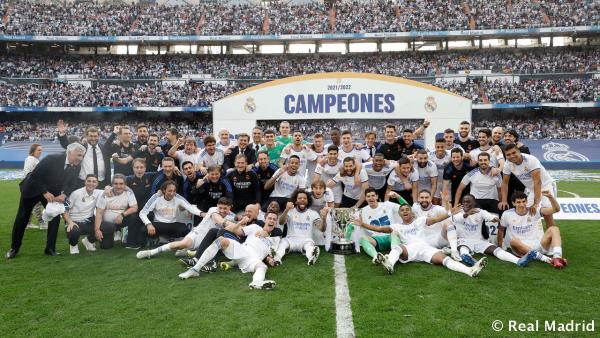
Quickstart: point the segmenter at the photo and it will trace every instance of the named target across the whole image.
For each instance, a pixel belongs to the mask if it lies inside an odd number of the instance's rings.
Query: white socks
[[[456,227],[452,224],[447,226],[447,239],[450,245],[452,251],[456,251],[457,249],[457,238]]]
[[[287,249],[289,248],[289,244],[288,240],[284,238],[284,239],[281,240],[278,246],[276,251],[275,260],[279,260],[280,261],[285,254]]]
[[[493,253],[494,255],[495,256],[501,260],[513,263],[513,264],[517,264],[519,259],[515,256],[512,254],[508,252],[503,250],[503,249],[499,247],[495,249]]]
[[[307,242],[303,247],[303,249],[308,260],[311,260],[313,256],[313,252],[314,248],[315,247],[313,243]]]
[[[449,269],[454,271],[463,273],[467,275],[471,276],[471,268],[468,267],[456,261],[455,261],[449,257],[445,257],[443,261],[443,265]]]
[[[171,243],[168,243],[154,249],[150,250],[150,255],[153,256],[157,255],[161,253],[171,251],[170,244]]]
[[[253,275],[252,280],[253,283],[260,282],[264,281],[267,269],[267,267],[264,263],[260,262],[261,263],[258,263],[255,269],[255,271]]]
[[[401,246],[394,246],[388,255],[388,260],[394,265],[396,264],[403,252],[403,250]]]
[[[553,258],[554,257],[562,258],[562,248],[563,247],[557,246],[552,249],[553,254]]]
[[[219,241],[215,240],[204,252],[198,260],[192,269],[198,271],[212,259],[215,257],[218,252],[220,248]],[[231,245],[230,246],[222,252],[224,252],[224,254],[227,249],[231,249]]]

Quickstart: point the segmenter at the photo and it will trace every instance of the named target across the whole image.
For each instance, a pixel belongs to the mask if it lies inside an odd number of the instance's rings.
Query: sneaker
[[[253,282],[249,284],[249,287],[252,289],[273,290],[276,285],[276,282],[271,280],[265,280],[263,281]]]
[[[179,278],[183,280],[193,278],[199,277],[200,273],[192,268],[191,268],[186,271],[178,275]]]
[[[201,272],[210,273],[216,272],[217,270],[217,264],[215,260],[214,259],[210,261],[200,269]]]
[[[74,255],[75,254],[79,254],[79,250],[77,245],[70,245],[70,254]]]
[[[39,229],[40,227],[41,226],[31,223],[29,223],[26,228],[29,229]]]
[[[177,261],[177,262],[184,267],[189,268],[194,267],[197,261],[193,258],[182,258]]]
[[[175,257],[181,258],[184,257],[189,257],[188,254],[188,250],[186,249],[180,249],[175,252]]]
[[[372,263],[375,265],[379,265],[383,262],[380,259],[379,255],[377,255],[372,259]]]
[[[94,243],[88,242],[90,241],[86,238],[88,237],[84,237],[81,241],[87,251],[96,251],[96,248]]]
[[[553,259],[552,257],[551,264],[552,266],[558,269],[562,269],[566,267],[567,265],[567,261],[561,257],[554,257]]]
[[[456,250],[451,250],[451,252],[450,254],[452,259],[459,262],[463,260],[462,259],[458,251]]]
[[[466,266],[473,267],[476,263],[476,262],[472,256],[468,254],[464,254],[460,256],[462,261]]]
[[[530,261],[535,259],[538,254],[539,253],[535,250],[531,250],[524,256],[523,256],[518,260],[517,265],[520,267],[526,267],[529,263]]]
[[[39,229],[42,230],[47,230],[48,228],[48,224],[47,222],[43,222],[39,224]]]
[[[114,240],[115,242],[123,240],[122,239],[122,235],[121,231],[115,231],[114,234]]]
[[[308,261],[308,265],[314,265],[316,262],[320,254],[320,250],[319,247],[315,246],[312,252],[312,256]]]
[[[484,268],[486,267],[487,263],[487,257],[483,257],[478,261],[471,267],[471,277],[477,277],[483,269]]]
[[[390,275],[394,273],[394,265],[393,263],[389,261],[388,257],[382,254],[383,253],[378,253],[377,256],[377,258],[381,263],[386,270]]]
[[[275,258],[273,259],[274,263],[275,266],[279,266],[283,264],[282,263],[281,259],[277,258]]]
[[[226,271],[230,269],[230,264],[227,262],[220,262],[219,264],[219,268],[224,271]]]
[[[136,258],[141,259],[150,259],[152,256],[150,252],[150,250],[141,250],[143,251],[138,251],[136,255]]]

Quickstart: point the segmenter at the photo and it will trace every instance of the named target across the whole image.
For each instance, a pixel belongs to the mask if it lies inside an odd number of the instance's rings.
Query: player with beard
[[[446,256],[442,251],[427,244],[421,236],[422,230],[426,227],[444,220],[450,217],[446,214],[438,217],[415,217],[409,205],[401,205],[399,212],[400,219],[392,221],[395,222],[390,226],[393,231],[391,237],[391,251],[387,256],[378,252],[378,258],[390,275],[394,272],[394,266],[398,260],[402,263],[417,262],[425,262],[436,265],[442,265],[451,270],[465,274],[471,277],[477,277],[481,271],[487,264],[487,258],[483,257],[472,267],[468,267]],[[452,213],[458,212],[458,209],[453,209]]]
[[[445,139],[438,138],[435,142],[435,150],[429,153],[429,157],[430,161],[434,163],[437,169],[438,174],[437,178],[437,182],[436,186],[437,188],[434,192],[433,203],[437,205],[441,205],[441,201],[442,197],[441,194],[443,186],[443,175],[445,167],[451,162],[451,155],[450,150],[445,149],[447,144]]]
[[[342,183],[344,187],[340,206],[343,207],[359,208],[364,201],[364,190],[369,187],[368,177],[366,172],[358,161],[351,157],[348,157],[343,160],[343,165],[339,172],[331,179],[327,183],[327,187],[334,188],[337,184]]]
[[[460,199],[466,186],[470,185],[470,194],[474,196],[478,207],[495,214],[502,214],[498,208],[498,203],[502,179],[499,173],[494,175],[490,166],[490,158],[489,154],[483,152],[478,155],[478,161],[479,167],[474,169],[464,176],[456,191],[454,198],[455,204],[456,205]]]
[[[467,121],[462,121],[459,126],[459,138],[454,141],[455,143],[460,145],[464,151],[464,152],[468,153],[472,150],[479,147],[479,142],[470,137],[471,131],[471,124]]]
[[[274,260],[277,265],[281,264],[281,260],[287,252],[299,252],[305,255],[308,261],[307,265],[314,265],[319,257],[320,251],[312,238],[313,227],[318,228],[321,232],[325,231],[326,218],[329,211],[329,207],[325,207],[318,213],[310,209],[312,202],[310,195],[304,189],[298,189],[287,203],[285,209],[279,218],[279,224],[286,224],[287,230],[287,235],[281,241],[277,248]]]
[[[455,143],[455,133],[453,129],[449,128],[448,128],[444,130],[443,138],[445,143],[445,148],[448,152],[456,148],[461,149],[462,151],[462,147],[459,144]]]
[[[341,135],[341,145],[338,149],[338,158],[343,161],[345,158],[350,157],[354,158],[357,163],[361,163],[369,161],[370,158],[368,153],[362,149],[358,149],[352,142],[352,133],[348,130],[344,130]]]
[[[281,209],[286,204],[297,189],[304,189],[306,182],[304,176],[300,175],[298,171],[300,165],[300,161],[299,157],[295,155],[291,155],[286,164],[276,171],[274,175],[265,183],[265,190],[274,187],[273,191],[267,203],[263,204],[263,210],[266,210],[267,205],[272,201],[277,201]]]
[[[338,157],[338,146],[332,145],[327,148],[327,155],[326,159],[317,165],[313,177],[314,181],[322,180],[324,182],[328,182],[339,173],[342,166],[342,161]],[[336,207],[340,205],[342,198],[343,192],[341,183],[337,183],[336,185],[329,187],[333,194],[334,198],[334,202]]]
[[[269,290],[274,288],[276,284],[273,280],[265,280],[267,266],[263,261],[271,252],[274,242],[272,231],[274,231],[277,219],[277,215],[272,212],[268,212],[265,218],[265,223],[263,227],[255,224],[246,226],[238,225],[231,230],[240,237],[244,236],[248,239],[242,244],[238,242],[222,236],[218,238],[207,248],[199,259],[196,265],[183,273],[179,274],[179,278],[184,279],[194,278],[199,276],[200,268],[215,257],[219,250],[228,258],[232,260],[232,264],[237,265],[242,273],[253,272],[253,277],[249,287],[253,289],[260,289]]]
[[[504,145],[502,148],[503,152],[507,145],[512,144],[517,144],[517,147],[521,153],[526,154],[531,154],[530,149],[519,141],[519,136],[516,130],[510,128],[504,135]],[[508,185],[508,196],[513,196],[514,192],[518,191],[525,192],[525,187],[515,175],[511,173]],[[514,207],[511,200],[509,200],[510,206]]]
[[[261,199],[260,202],[261,205],[265,204],[269,198],[274,188],[265,189],[265,185],[268,180],[273,176],[278,169],[277,165],[270,163],[269,154],[265,151],[260,151],[257,156],[258,160],[258,164],[252,169],[257,176],[259,182]]]
[[[396,129],[395,125],[385,125],[384,132],[385,142],[381,144],[377,150],[377,152],[382,153],[386,160],[391,160],[398,161],[402,156],[402,151],[404,147],[404,143],[403,140],[398,140]]]
[[[232,210],[235,214],[241,211],[249,204],[259,204],[261,200],[260,193],[260,188],[258,178],[255,172],[248,170],[248,164],[246,156],[243,154],[237,154],[235,161],[235,169],[227,174],[226,178],[229,182],[233,191],[233,206]]]
[[[412,192],[412,197],[413,201],[417,201],[417,192],[423,190],[436,191],[438,182],[437,181],[438,174],[436,165],[431,161],[429,160],[429,156],[426,150],[421,149],[416,152],[416,160],[413,166],[413,171],[418,172],[418,179],[416,187]]]
[[[413,130],[411,129],[405,129],[403,130],[402,141],[400,142],[404,142],[402,153],[403,155],[408,156],[412,155],[418,151],[424,149],[421,145],[414,143],[415,135]]]
[[[443,183],[442,194],[445,192],[449,194],[451,206],[455,204],[453,200],[459,185],[465,175],[473,169],[470,164],[470,161],[463,158],[464,152],[460,149],[453,149],[451,152],[451,162],[445,167],[443,175]],[[461,200],[463,196],[469,193],[469,187],[467,186],[458,200]]]
[[[299,174],[307,178],[306,172],[309,161],[314,161],[317,159],[317,155],[311,148],[308,144],[303,144],[304,139],[302,133],[298,131],[294,131],[292,140],[292,143],[288,144],[282,152],[279,161],[279,165],[282,166],[286,163],[288,158],[293,155],[297,156],[300,160],[300,164],[298,170]]]
[[[473,252],[488,255],[493,255],[500,259],[517,265],[520,267],[526,267],[530,261],[536,257],[537,251],[531,251],[520,259],[508,252],[484,239],[482,235],[482,227],[484,222],[498,222],[498,215],[491,214],[484,210],[475,208],[476,202],[474,196],[469,194],[464,197],[462,201],[462,212],[452,215],[452,222],[456,227],[458,235],[458,247],[461,258],[464,263],[469,266],[474,266],[476,263],[471,254]]]
[[[164,156],[162,150],[159,146],[159,137],[155,134],[151,134],[148,138],[147,144],[141,145],[135,153],[134,158],[141,158],[145,160],[147,171],[152,172],[158,171],[158,169]]]
[[[397,165],[396,161],[386,161],[382,153],[376,153],[373,157],[371,162],[364,163],[364,168],[367,174],[369,182],[369,187],[376,189],[378,196],[379,200],[382,201],[385,199],[385,195],[387,186],[387,179],[390,173],[394,170]]]
[[[416,184],[418,180],[418,173],[413,170],[410,160],[406,157],[402,157],[398,162],[398,164],[388,177],[385,198],[384,196],[384,201],[388,201],[390,197],[390,192],[394,192],[401,197],[410,205],[414,202],[412,191],[417,189]]]
[[[333,193],[330,188],[327,188],[324,182],[320,180],[312,182],[310,190],[307,191],[310,195],[312,202],[310,209],[319,212],[326,207],[330,209],[334,208],[334,198]],[[324,233],[317,228],[313,228],[313,238],[316,245],[325,245],[326,241],[326,237]]]
[[[493,167],[498,168],[502,170],[505,162],[503,153],[499,146],[495,145],[494,146],[490,145],[491,131],[488,129],[480,129],[478,135],[479,147],[471,151],[467,157],[469,157],[471,161],[471,166],[476,166],[478,159],[478,155],[483,152],[490,154],[490,165]]]
[[[307,186],[311,185],[313,181],[313,177],[317,166],[322,161],[327,158],[328,152],[327,148],[325,147],[323,134],[318,133],[313,136],[313,144],[310,146],[312,150],[317,156],[314,160],[309,160],[307,166]]]

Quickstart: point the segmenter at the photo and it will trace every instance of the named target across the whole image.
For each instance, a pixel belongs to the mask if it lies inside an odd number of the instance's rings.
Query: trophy
[[[335,254],[348,255],[355,253],[355,247],[354,242],[350,239],[353,229],[353,225],[350,224],[356,211],[355,209],[349,208],[335,208],[330,211],[332,222],[332,230],[331,252]]]

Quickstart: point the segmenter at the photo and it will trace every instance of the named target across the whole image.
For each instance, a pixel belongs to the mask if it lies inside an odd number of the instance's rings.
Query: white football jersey
[[[503,213],[499,224],[507,229],[507,238],[517,238],[521,240],[532,241],[541,240],[544,232],[540,222],[541,216],[539,212],[542,209],[538,209],[534,216],[529,215],[529,210],[523,215],[519,215],[514,208],[508,210]]]
[[[215,154],[211,155],[205,150],[203,150],[200,154],[200,160],[203,166],[209,168],[207,167],[214,166],[223,166],[224,160],[225,155],[223,150],[217,148],[214,153]]]
[[[494,147],[490,147],[490,148],[486,150],[482,150],[481,148],[477,148],[472,150],[469,152],[471,159],[471,161],[476,163],[478,159],[478,155],[483,152],[488,153],[490,156],[490,166],[498,168],[499,166],[499,162],[500,160],[504,160],[504,157],[502,153],[497,157],[492,150],[493,148]]]
[[[437,179],[437,188],[434,197],[441,198],[441,192],[443,184],[443,175],[445,168],[451,161],[451,154],[449,150],[446,150],[441,158],[439,158],[435,150],[429,153],[429,160],[434,163],[437,169],[438,174]],[[460,147],[459,145],[455,144],[456,145]]]
[[[187,154],[184,150],[178,150],[177,149],[175,158],[176,157],[180,164],[180,170],[183,172],[182,164],[187,161],[190,161],[195,166],[202,163],[201,152],[195,152],[191,154]]]
[[[338,173],[333,179],[337,184],[341,182],[344,186],[343,194],[348,197],[355,200],[359,200],[363,191],[362,190],[362,183],[367,182],[368,178],[366,171],[362,167],[359,174],[361,183],[355,185],[354,176],[342,176]]]
[[[409,175],[407,179],[408,183],[410,183],[410,189],[407,189],[400,176],[398,175],[396,170],[393,170],[390,174],[388,178],[387,183],[391,188],[392,190],[397,191],[401,191],[408,190],[412,189],[412,182],[418,181],[419,177],[417,172],[413,170]]]
[[[323,180],[326,184],[329,179],[333,179],[339,172],[341,167],[342,167],[342,161],[340,160],[339,159],[336,165],[331,165],[327,162],[322,166],[321,164],[317,164],[315,169],[315,173],[320,175],[322,180]]]
[[[270,196],[273,197],[285,197],[290,198],[295,191],[299,188],[306,188],[306,181],[303,175],[297,174],[292,176],[286,171],[280,176],[275,180],[274,189]],[[274,175],[278,175],[278,173],[282,170],[281,168],[276,171]]]
[[[502,179],[500,175],[494,176],[491,175],[491,168],[486,175],[483,173],[480,168],[475,168],[465,175],[460,182],[466,186],[470,184],[470,193],[477,199],[492,199],[499,200],[498,192],[498,188],[500,188],[502,183]]]
[[[416,161],[413,165],[413,171],[418,173],[418,191],[426,189],[431,191],[432,187],[432,177],[438,178],[438,174],[436,165],[430,160],[429,160],[424,168],[421,168]]]
[[[345,158],[350,157],[354,158],[356,161],[360,163],[368,161],[370,157],[367,151],[365,151],[361,149],[356,149],[352,144],[352,149],[348,152],[345,151],[342,146],[339,147],[338,152],[338,158],[343,161]]]
[[[456,227],[458,238],[474,239],[483,240],[482,231],[482,226],[484,221],[488,222],[492,222],[497,216],[486,211],[480,208],[480,211],[473,215],[471,215],[466,218],[464,216],[464,211],[452,216],[452,222]]]
[[[547,188],[553,185],[554,181],[546,170],[535,156],[526,154],[522,154],[523,159],[522,163],[518,165],[511,162],[506,163],[503,170],[503,174],[507,175],[514,174],[530,192],[533,192],[533,183],[532,172],[536,170],[540,170],[540,175],[542,188]]]
[[[317,159],[317,154],[311,149],[306,150],[303,145],[300,151],[295,150],[291,147],[288,155],[286,151],[282,151],[280,157],[286,161],[290,156],[295,155],[299,157],[300,161],[300,165],[298,171],[302,176],[306,176],[307,165],[309,161],[313,161]],[[313,173],[308,173],[311,175]]]
[[[288,212],[286,223],[287,225],[287,237],[306,238],[312,238],[312,229],[316,222],[320,220],[320,216],[315,210],[307,209],[303,212],[298,211],[296,207]]]
[[[379,190],[379,189],[383,188],[386,184],[387,178],[390,172],[392,172],[397,165],[397,162],[391,160],[388,164],[384,165],[380,171],[375,171],[373,167],[373,162],[368,162],[363,165],[364,169],[367,173],[369,181],[369,186]]]
[[[397,215],[400,206],[398,204],[390,202],[379,202],[376,208],[372,208],[368,205],[360,209],[360,216],[362,221],[371,225],[383,227],[389,227],[394,219],[394,215]],[[373,231],[367,229],[363,229],[364,232],[370,236],[385,234],[385,233]]]
[[[311,209],[318,212],[324,207],[325,207],[327,203],[333,203],[334,201],[334,197],[333,192],[330,188],[326,188],[324,193],[320,198],[316,198],[313,193],[312,190],[308,189],[307,191],[311,195],[312,199],[312,204],[310,208]]]
[[[436,218],[442,215],[448,215],[446,209],[440,206],[431,204],[428,209],[423,209],[420,204],[416,202],[412,205],[412,210],[416,217]],[[441,233],[443,227],[442,222],[438,222],[424,228],[422,235],[426,237],[431,237],[436,236]]]
[[[205,216],[199,224],[191,230],[197,233],[206,233],[210,229],[220,227],[218,228],[222,228],[222,225],[217,225],[211,216],[216,213],[218,213],[218,207],[210,207]],[[225,217],[226,220],[233,221],[235,220],[235,214],[231,212]]]
[[[406,245],[417,242],[424,242],[420,234],[427,225],[426,222],[427,217],[418,217],[413,219],[412,223],[406,224],[403,222],[396,223],[391,225],[392,230],[398,233],[400,236],[401,243]]]
[[[259,237],[254,234],[259,231],[263,228],[256,224],[252,224],[244,227],[242,229],[246,237],[246,239],[243,245],[249,247],[256,254],[257,258],[262,260],[270,254],[271,250],[270,250],[272,243],[272,238],[268,237]]]

